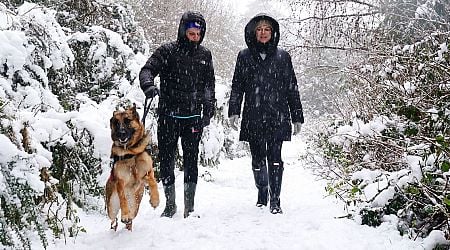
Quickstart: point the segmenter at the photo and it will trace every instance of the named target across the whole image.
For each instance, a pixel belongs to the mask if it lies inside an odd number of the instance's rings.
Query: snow
[[[8,63],[9,68],[7,73],[10,74],[16,70],[22,68],[26,61],[26,57],[29,53],[27,49],[23,45],[26,41],[25,34],[22,32],[5,30],[5,31],[0,32],[0,44],[2,44],[2,50],[0,50],[0,64]]]
[[[245,157],[229,160],[223,160],[217,169],[209,169],[214,180],[206,182],[203,178],[199,178],[195,202],[195,213],[201,218],[190,217],[183,219],[183,172],[177,172],[176,184],[178,212],[173,218],[160,218],[165,202],[161,183],[159,183],[161,205],[155,209],[150,208],[148,194],[144,194],[144,198],[138,216],[133,222],[133,231],[127,231],[121,223],[116,232],[109,229],[110,223],[106,215],[80,213],[81,225],[86,229],[86,233],[82,233],[75,239],[69,239],[66,245],[61,241],[49,247],[49,249],[195,249],[342,249],[350,250],[373,249],[424,249],[422,243],[400,236],[396,228],[396,219],[389,218],[380,226],[375,228],[358,224],[356,220],[340,218],[345,215],[344,205],[333,197],[326,197],[325,183],[316,179],[299,158],[306,146],[304,139],[298,136],[291,142],[286,142],[282,153],[285,164],[285,169],[281,197],[281,203],[284,213],[280,215],[272,215],[267,207],[261,209],[255,206],[257,193],[251,169],[251,158]],[[431,238],[426,242],[434,242],[435,238]],[[206,169],[201,168],[200,173]]]
[[[75,238],[67,238],[67,245],[61,239],[49,245],[47,249],[347,249],[432,249],[436,244],[445,241],[442,231],[434,231],[425,239],[412,240],[401,236],[397,229],[397,220],[395,216],[385,216],[382,225],[376,228],[360,225],[358,218],[351,220],[342,217],[347,215],[344,204],[334,197],[326,196],[325,182],[317,180],[301,157],[307,145],[303,137],[295,136],[292,142],[285,142],[283,149],[283,158],[285,162],[285,170],[281,198],[284,215],[272,215],[266,207],[262,209],[256,207],[256,190],[251,169],[251,160],[248,156],[232,159],[220,158],[220,164],[214,168],[201,168],[200,173],[210,172],[209,178],[199,178],[195,209],[200,218],[191,217],[184,219],[182,215],[183,203],[183,173],[178,171],[176,181],[178,212],[173,219],[160,217],[165,201],[161,183],[159,186],[161,205],[153,210],[145,197],[131,233],[121,224],[117,232],[111,231],[106,214],[90,213],[79,210],[80,224],[86,229],[86,233],[81,233]],[[12,89],[10,79],[6,77],[0,77],[0,97],[12,101],[3,107],[3,113],[16,115],[15,123],[1,118],[3,127],[10,127],[17,135],[25,122],[29,124],[31,146],[37,151],[29,154],[22,150],[20,144],[0,133],[0,163],[6,164],[18,155],[31,161],[18,164],[14,172],[36,190],[43,191],[43,184],[38,177],[38,169],[51,166],[52,154],[40,144],[48,141],[74,143],[66,122],[70,121],[80,129],[86,129],[95,136],[93,141],[95,157],[102,159],[102,167],[108,167],[110,141],[109,119],[119,99],[113,96],[98,104],[81,95],[75,97],[81,102],[79,112],[63,112],[56,96],[29,75],[22,75],[31,86],[19,86],[17,91]],[[38,21],[47,30],[55,42],[52,46],[50,58],[43,56],[43,68],[32,69],[46,83],[44,70],[51,67],[57,69],[71,63],[74,59],[67,42],[69,38],[64,35],[55,21],[52,13],[45,13],[34,4],[26,3],[19,9],[19,14]],[[0,29],[0,64],[8,66],[7,72],[2,72],[9,77],[25,66],[33,66],[30,56],[36,49],[27,42],[25,32]],[[377,118],[368,124],[356,119],[353,125],[339,128],[337,137],[331,142],[344,145],[346,141],[378,133],[384,129],[386,121],[381,118]],[[368,185],[364,191],[370,198],[391,179],[381,179],[380,183],[371,183],[379,176],[377,172],[360,171],[353,177],[366,181]],[[217,155],[223,142],[223,126],[212,121],[217,130],[208,129],[212,139],[203,145],[208,155]],[[95,27],[90,30],[91,34],[99,35],[104,31],[113,47],[122,53],[132,56],[132,51],[125,47],[120,37],[106,29]],[[123,81],[119,88],[125,98],[142,105],[143,95],[138,86]],[[0,28],[6,28],[15,21],[13,15],[4,10],[4,5],[0,3]],[[420,158],[406,157],[414,177],[421,179]],[[146,57],[141,54],[137,54],[129,66],[132,75],[136,75],[140,66],[138,62],[145,63]],[[217,84],[218,103],[226,104],[226,86]],[[392,190],[388,189],[373,201],[381,206],[392,196]],[[90,55],[101,58],[105,47],[100,42]],[[0,193],[6,192],[5,177],[0,173]],[[89,40],[86,34],[75,33],[70,39]],[[393,179],[403,184],[410,180],[398,173],[399,180]],[[41,249],[41,243],[36,238],[32,243],[34,249]],[[108,170],[98,178],[101,184],[106,182]],[[103,73],[109,75],[112,66],[107,62]],[[40,104],[45,104],[45,110],[39,110]],[[243,9],[246,1],[238,1]]]
[[[443,232],[438,230],[433,230],[429,235],[424,241],[424,249],[433,249],[436,245],[436,243],[440,244],[444,244],[449,242],[445,239],[445,236]]]
[[[23,5],[18,8],[18,14],[28,17],[28,22],[33,22],[41,26],[46,28],[46,31],[49,36],[55,43],[50,44],[51,50],[50,58],[47,58],[46,67],[52,66],[56,70],[64,67],[66,59],[73,61],[74,57],[66,41],[67,40],[66,36],[57,22],[54,17],[56,12],[55,10],[43,9],[37,5],[26,1]]]
[[[448,48],[446,43],[441,43],[443,44],[440,44],[439,48],[440,48],[438,52],[438,56],[439,60],[444,60],[443,55],[443,54],[448,52]]]
[[[12,160],[14,156],[18,155],[20,152],[15,146],[5,135],[1,134],[0,135],[0,143],[2,150],[0,150],[0,162],[2,163],[6,163]]]

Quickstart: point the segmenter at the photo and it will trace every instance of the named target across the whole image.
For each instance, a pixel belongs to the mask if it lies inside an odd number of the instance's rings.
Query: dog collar
[[[118,161],[123,160],[125,160],[133,158],[136,155],[130,154],[125,154],[127,155],[119,156],[114,156],[113,159],[113,164]]]

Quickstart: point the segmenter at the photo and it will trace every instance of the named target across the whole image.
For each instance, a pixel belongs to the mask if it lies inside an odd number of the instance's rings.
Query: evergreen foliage
[[[5,139],[17,148],[17,157],[0,161],[0,208],[0,245],[7,247],[25,249],[32,249],[37,237],[45,249],[53,237],[65,239],[76,236],[85,230],[79,225],[78,209],[89,210],[103,210],[103,183],[98,183],[98,177],[106,170],[93,144],[95,137],[81,119],[73,119],[75,113],[68,113],[64,115],[64,111],[75,111],[93,100],[99,102],[104,100],[112,93],[119,96],[125,95],[118,90],[122,85],[131,84],[138,74],[132,71],[136,55],[144,53],[148,48],[133,17],[131,9],[118,4],[106,4],[95,1],[71,1],[62,3],[58,1],[36,1],[39,5],[32,6],[28,12],[17,15],[23,6],[31,4],[18,1],[10,1],[4,11],[11,22],[6,32],[10,38],[23,42],[22,52],[23,64],[12,61],[3,61],[0,71],[1,89],[3,94],[0,103],[0,130]],[[63,114],[65,122],[57,123],[58,119],[49,119],[49,132],[55,121],[61,133],[50,133],[45,136],[46,131],[35,131],[34,123],[48,119],[46,113]]]
[[[0,204],[1,208],[0,215],[0,243],[4,246],[21,248],[22,249],[31,249],[32,239],[39,237],[43,247],[48,246],[48,240],[45,233],[45,224],[42,216],[42,203],[39,202],[40,193],[30,187],[22,178],[14,176],[14,166],[17,161],[24,161],[30,163],[32,159],[15,159],[16,161],[6,165],[1,165],[0,171],[5,180],[6,190],[0,194]]]
[[[307,156],[317,174],[328,180],[327,192],[345,201],[350,208],[359,211],[352,216],[360,216],[363,224],[375,226],[380,224],[384,215],[395,214],[400,220],[398,227],[400,232],[413,238],[425,237],[433,230],[442,230],[450,238],[449,173],[449,142],[450,138],[449,119],[449,55],[448,10],[450,6],[446,1],[410,1],[364,2],[358,3],[371,8],[382,21],[368,31],[366,41],[372,41],[373,46],[369,46],[364,60],[359,59],[356,63],[348,65],[340,71],[343,76],[338,88],[334,88],[337,98],[332,99],[337,111],[334,115],[330,115],[334,120],[315,137],[311,138],[319,149],[321,158],[316,155]],[[351,23],[349,16],[362,18],[362,13],[346,14],[327,13],[326,21],[345,19]],[[336,32],[345,32],[345,27],[328,26],[325,30],[332,29]],[[355,1],[340,1],[340,4],[355,4]],[[350,51],[356,47],[348,42]]]

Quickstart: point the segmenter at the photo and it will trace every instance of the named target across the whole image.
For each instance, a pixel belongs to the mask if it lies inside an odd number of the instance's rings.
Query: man
[[[160,176],[162,181],[166,199],[166,205],[161,217],[171,217],[176,213],[177,207],[175,201],[175,177],[174,173],[175,157],[178,139],[181,138],[183,154],[184,184],[184,218],[188,217],[194,210],[194,200],[198,175],[198,163],[199,144],[204,127],[209,125],[210,121],[214,114],[215,98],[215,79],[211,53],[208,49],[200,45],[204,37],[206,29],[206,23],[204,18],[200,13],[188,11],[182,15],[179,26],[177,40],[160,46],[148,60],[141,70],[139,77],[141,87],[147,98],[152,98],[159,93],[158,116],[158,141],[160,164]],[[158,74],[160,78],[160,90],[154,84],[154,79]]]
[[[270,195],[270,212],[274,214],[282,213],[280,202],[281,183],[284,169],[281,157],[282,143],[291,139],[291,121],[294,126],[294,134],[299,133],[304,119],[297,83],[290,56],[287,52],[277,47],[279,40],[279,25],[277,21],[268,15],[260,14],[250,20],[245,29],[245,40],[248,48],[239,51],[234,73],[228,113],[232,127],[237,130],[237,126],[241,109],[241,104],[245,96],[240,135],[240,140],[249,142],[252,158],[252,167],[255,183],[258,190],[258,197],[256,206],[261,207],[266,206],[268,202],[268,191]]]

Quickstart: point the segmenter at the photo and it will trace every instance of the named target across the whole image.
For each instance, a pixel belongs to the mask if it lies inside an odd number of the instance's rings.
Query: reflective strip
[[[200,115],[183,116],[169,115],[172,117],[179,119],[187,119],[191,118],[200,117]]]

